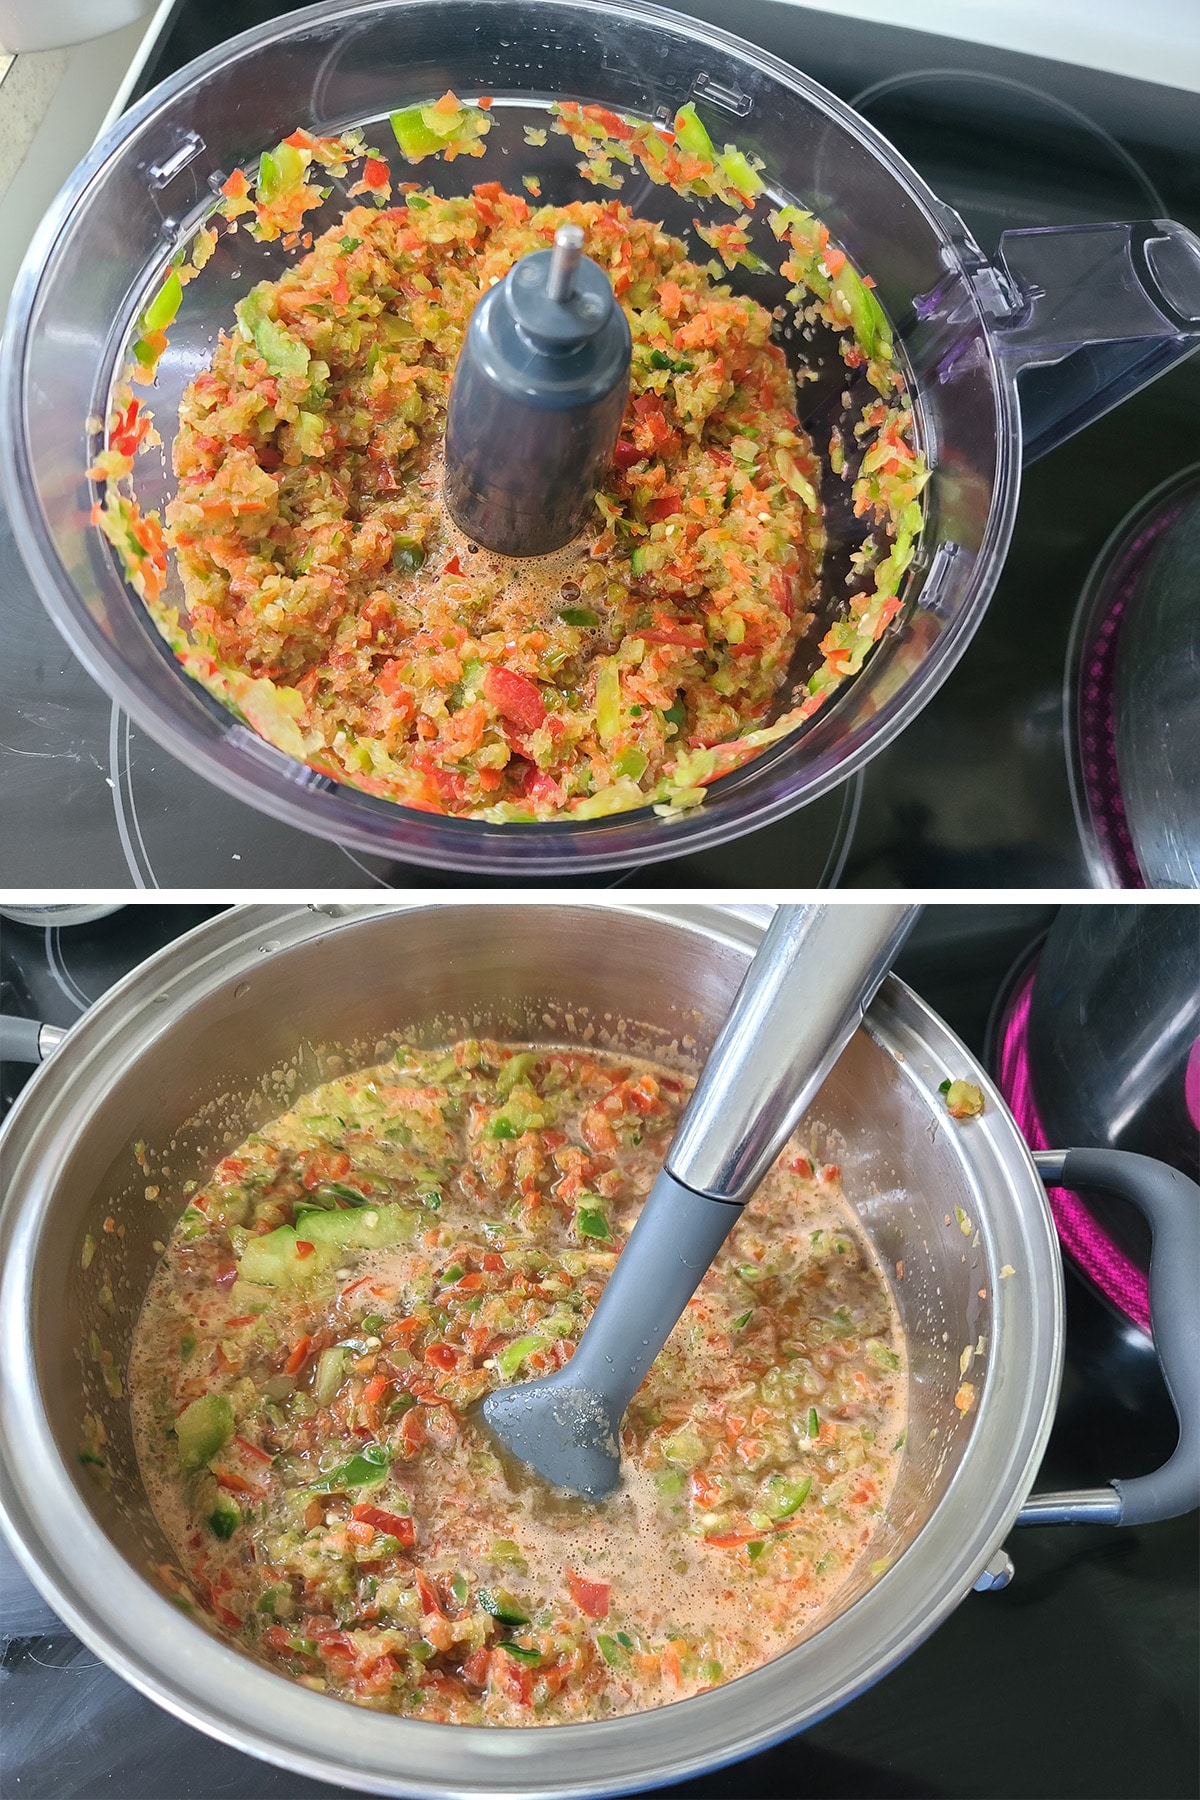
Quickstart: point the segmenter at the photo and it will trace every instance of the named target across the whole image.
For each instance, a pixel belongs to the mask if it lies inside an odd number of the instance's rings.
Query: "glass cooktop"
[[[716,849],[612,878],[626,885],[736,885],[1083,886],[1089,879],[1070,804],[1061,699],[1070,621],[1086,574],[1110,530],[1143,494],[1194,458],[1194,420],[1200,412],[1200,360],[1193,359],[1027,470],[1013,547],[986,619],[960,666],[904,735],[847,785],[787,820]],[[694,0],[690,8],[789,59],[864,111],[963,216],[987,251],[1007,226],[1168,215],[1200,229],[1200,117],[1185,93],[909,31],[878,27],[765,0],[744,0],[732,15],[725,0]],[[0,805],[8,822],[0,881],[19,886],[251,887],[462,886],[464,877],[352,853],[279,824],[229,798],[161,750],[91,682],[41,610],[0,508],[0,611],[6,652],[0,671]],[[144,75],[144,88],[234,33],[291,9],[279,0],[181,0]]]
[[[790,1800],[795,1795],[1033,1800],[1052,1795],[1094,1800],[1166,1800],[1194,1795],[1198,1751],[1196,1641],[1197,1537],[1194,1516],[1144,1528],[1037,1527],[1010,1536],[1016,1578],[1005,1591],[969,1595],[945,1623],[892,1674],[826,1721],[752,1759],[640,1800]],[[0,1726],[5,1794],[41,1800],[335,1800],[349,1791],[276,1769],[216,1742],[174,1719],[125,1684],[67,1630],[23,1576],[0,1537]],[[1061,1404],[1037,1485],[1057,1489],[1100,1484],[1116,1470],[1141,1473],[1160,1462],[1175,1441],[1175,1422],[1147,1338],[1105,1306],[1068,1267],[1066,1364]],[[51,929],[4,923],[0,944],[0,1008],[66,1026],[138,961],[211,913],[211,908],[142,904],[92,924]],[[899,960],[898,970],[982,1057],[993,1010],[1054,915],[1050,906],[929,907]],[[4,1064],[0,1113],[27,1077],[27,1070]]]

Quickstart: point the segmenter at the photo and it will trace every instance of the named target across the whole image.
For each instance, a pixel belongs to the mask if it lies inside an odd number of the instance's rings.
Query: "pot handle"
[[[1019,391],[1024,462],[1035,460],[1188,356],[1200,343],[1200,239],[1180,223],[1159,220],[1010,230],[1002,234],[991,273],[995,283],[989,305],[1002,362]]]
[[[1170,1165],[1143,1155],[1112,1149],[1035,1152],[1034,1159],[1046,1186],[1099,1187],[1133,1201],[1150,1225],[1153,1237],[1149,1284],[1154,1345],[1179,1426],[1178,1444],[1166,1463],[1149,1475],[1126,1480],[1113,1479],[1107,1488],[1031,1496],[1017,1517],[1016,1524],[1076,1522],[1144,1524],[1181,1515],[1200,1505],[1200,1187]]]
[[[0,1062],[41,1063],[58,1047],[66,1033],[63,1028],[20,1016],[3,1014],[0,1018]]]

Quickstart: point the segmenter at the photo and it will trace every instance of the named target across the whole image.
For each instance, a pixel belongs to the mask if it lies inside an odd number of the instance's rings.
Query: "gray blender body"
[[[226,791],[282,820],[360,850],[480,874],[582,874],[692,853],[772,822],[836,786],[892,740],[921,709],[966,649],[998,576],[1015,516],[1022,453],[1017,375],[1034,371],[1039,451],[1086,423],[1191,349],[1190,307],[1200,318],[1200,248],[1178,225],[1104,226],[1006,234],[995,264],[884,139],[840,101],[784,63],[722,32],[633,0],[458,0],[331,0],[251,31],[180,71],[134,107],[83,163],[45,219],[16,285],[0,366],[0,446],[15,534],[44,602],[83,663],[145,731]],[[361,124],[400,180],[416,177],[448,195],[495,175],[511,186],[536,173],[545,203],[610,197],[581,180],[574,145],[551,130],[545,147],[531,148],[523,127],[547,126],[550,101],[575,98],[643,117],[668,118],[692,97],[713,135],[763,159],[768,190],[754,210],[750,246],[777,268],[781,252],[765,221],[769,204],[789,200],[812,209],[875,288],[899,335],[923,450],[932,468],[923,538],[903,589],[904,608],[864,667],[807,725],[715,785],[700,808],[670,820],[643,811],[594,820],[495,825],[410,811],[328,779],[269,746],[183,674],[88,517],[95,493],[85,474],[98,446],[85,421],[105,414],[130,328],[174,252],[205,218],[221,180],[300,125],[321,133]],[[232,319],[233,302],[258,280],[279,277],[293,253],[242,233],[225,237],[185,295],[149,404],[169,446],[182,393]],[[450,87],[463,99],[492,95],[492,128],[480,161],[408,165],[391,146],[386,114]],[[849,484],[826,468],[821,491],[828,541],[815,627],[777,696],[786,710],[816,663],[815,641],[843,609],[869,522],[854,516]],[[817,374],[800,388],[801,418],[822,454],[834,425],[847,437],[874,389],[844,366],[831,333],[783,327],[783,349]],[[698,204],[629,169],[619,200],[710,254],[692,235]],[[142,509],[164,507],[175,487],[165,458],[140,457],[136,480]],[[729,279],[771,308],[785,303],[786,277],[735,272]],[[329,201],[307,222],[323,230],[346,209],[346,184],[333,180]],[[174,573],[167,598],[183,602]],[[1150,256],[1156,242],[1179,254]]]

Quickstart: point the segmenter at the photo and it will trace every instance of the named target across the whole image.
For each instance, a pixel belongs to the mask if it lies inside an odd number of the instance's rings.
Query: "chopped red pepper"
[[[421,1413],[415,1407],[404,1415],[401,1425],[401,1438],[405,1450],[409,1455],[414,1454],[422,1448],[428,1440],[428,1434]]]
[[[423,1570],[417,1569],[414,1575],[423,1614],[444,1616],[436,1589]]]
[[[610,1588],[608,1584],[588,1581],[568,1567],[565,1572],[567,1585],[574,1601],[588,1617],[598,1620],[607,1617],[610,1601]]]
[[[629,634],[635,635],[650,644],[665,644],[676,645],[694,650],[704,649],[706,641],[701,633],[683,630],[641,629]]]
[[[412,1548],[415,1544],[415,1524],[411,1517],[394,1513],[365,1503],[354,1505],[352,1512],[355,1520],[372,1526],[378,1531],[395,1537],[404,1548]]]
[[[486,673],[483,686],[486,697],[503,717],[523,732],[530,732],[542,725],[546,716],[546,707],[538,687],[525,677],[501,666],[491,666]]]
[[[698,1505],[706,1509],[711,1509],[717,1506],[721,1498],[721,1489],[715,1481],[700,1471],[695,1471],[691,1477],[691,1492]]]
[[[532,1685],[533,1671],[527,1666],[505,1653],[502,1647],[498,1647],[491,1652],[491,1674],[494,1681],[521,1705],[532,1705]]]
[[[304,1173],[302,1178],[304,1187],[310,1192],[330,1182],[343,1180],[351,1172],[352,1163],[348,1153],[337,1151],[318,1151],[312,1153],[306,1158]]]
[[[264,1489],[235,1471],[220,1469],[215,1472],[217,1485],[229,1491],[259,1496],[263,1494]]]
[[[273,1457],[259,1447],[252,1444],[240,1435],[234,1437],[234,1443],[251,1459],[268,1466],[273,1462]]]

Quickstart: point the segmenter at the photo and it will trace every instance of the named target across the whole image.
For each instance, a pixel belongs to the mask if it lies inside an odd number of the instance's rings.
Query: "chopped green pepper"
[[[328,1407],[336,1394],[346,1372],[348,1353],[344,1347],[336,1346],[322,1351],[318,1359],[313,1392],[319,1406]]]
[[[663,1441],[663,1453],[670,1460],[687,1468],[693,1468],[703,1461],[706,1454],[706,1446],[695,1429],[691,1425],[686,1425]]]
[[[538,1096],[529,1088],[516,1087],[510,1094],[503,1108],[496,1112],[484,1130],[484,1135],[492,1139],[511,1140],[531,1130],[540,1130],[548,1123]]]
[[[831,282],[831,298],[835,306],[848,320],[857,342],[869,357],[890,357],[892,353],[892,337],[889,323],[878,300],[872,290],[866,287],[851,263],[847,259]]]
[[[596,682],[595,719],[597,734],[602,744],[606,746],[612,742],[620,728],[620,699],[621,695],[618,660],[612,656],[602,663]],[[636,565],[637,551],[633,557]]]
[[[536,1067],[538,1056],[536,1052],[522,1052],[510,1056],[500,1069],[496,1081],[496,1091],[502,1097],[507,1097],[518,1083],[526,1082],[532,1071]]]
[[[401,573],[416,573],[423,565],[426,555],[424,547],[417,539],[406,536],[398,536],[393,540],[392,559],[394,568]]]
[[[190,1403],[176,1420],[175,1427],[180,1465],[184,1472],[195,1472],[207,1465],[234,1432],[234,1415],[228,1399],[223,1394],[207,1394]]]
[[[165,330],[176,319],[182,300],[182,285],[178,273],[172,271],[157,294],[148,307],[142,321],[144,330],[151,332]]]
[[[528,1334],[515,1340],[498,1353],[496,1360],[498,1371],[505,1381],[511,1380],[529,1356],[546,1347],[550,1341],[547,1337],[535,1334]]]
[[[744,196],[751,199],[761,192],[764,184],[760,175],[743,152],[728,145],[718,160],[718,165],[735,189]]]
[[[428,126],[423,115],[426,109],[413,107],[390,114],[390,121],[395,138],[404,156],[411,161],[420,161],[427,155],[440,153],[444,146],[444,138]]]
[[[482,1608],[501,1623],[514,1628],[529,1624],[531,1619],[523,1609],[520,1603],[508,1590],[500,1589],[493,1590],[481,1589],[478,1596],[479,1604]]]
[[[610,1242],[612,1235],[606,1215],[599,1205],[582,1205],[577,1208],[575,1219],[576,1233],[581,1237]]]
[[[340,1182],[332,1181],[322,1184],[318,1192],[320,1196],[331,1195],[343,1200],[356,1207],[362,1207],[369,1203],[368,1197],[359,1189]]]
[[[242,1516],[240,1508],[230,1495],[219,1490],[207,1520],[208,1525],[218,1539],[228,1541],[241,1522]]]
[[[299,149],[283,141],[271,152],[263,152],[260,158],[257,185],[257,197],[260,202],[270,203],[282,193],[303,181],[306,165]]]
[[[374,1444],[367,1446],[318,1480],[308,1484],[308,1491],[315,1493],[339,1493],[381,1485],[387,1479],[391,1465],[391,1458],[386,1446]]]
[[[793,1481],[781,1475],[772,1475],[767,1482],[763,1509],[769,1517],[778,1520],[786,1519],[797,1511],[809,1494],[812,1484],[812,1476],[805,1476]]]
[[[660,349],[655,349],[651,352],[648,360],[652,367],[659,370],[668,370],[674,373],[691,372],[694,368],[694,363],[686,358],[673,358],[666,352]]]
[[[716,155],[712,140],[697,114],[693,103],[689,102],[678,110],[674,119],[674,128],[677,148],[686,154],[715,163]]]

